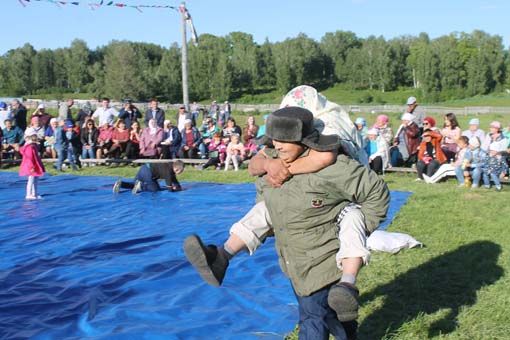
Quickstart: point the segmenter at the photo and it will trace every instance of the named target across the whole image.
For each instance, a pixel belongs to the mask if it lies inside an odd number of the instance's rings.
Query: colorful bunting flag
[[[93,2],[83,3],[87,5],[92,9],[96,9],[102,6],[116,7],[121,8],[127,7],[128,8],[133,8],[141,12],[141,8],[149,8],[166,9],[170,9],[178,11],[177,7],[168,5],[131,5],[124,3],[112,1],[104,2],[106,1],[102,0],[98,2]],[[27,3],[38,1],[36,2],[46,2],[54,4],[58,6],[63,5],[71,4],[72,5],[79,6],[82,2],[77,1],[45,0],[18,0],[20,4],[26,7]]]

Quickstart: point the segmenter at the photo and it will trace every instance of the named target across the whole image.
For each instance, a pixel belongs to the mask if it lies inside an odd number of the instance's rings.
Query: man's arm
[[[338,151],[337,150],[329,152],[321,152],[314,150],[310,149],[309,155],[297,159],[293,162],[289,164],[288,170],[292,175],[309,173],[313,173],[323,169],[326,167],[335,163],[338,155]]]

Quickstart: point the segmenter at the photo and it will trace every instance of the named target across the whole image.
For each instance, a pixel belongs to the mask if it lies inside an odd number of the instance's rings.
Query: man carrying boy
[[[261,177],[257,182],[257,192],[260,200],[247,215],[232,227],[230,237],[223,246],[204,246],[199,237],[193,234],[184,241],[185,255],[206,282],[216,286],[221,284],[231,258],[242,249],[248,249],[251,253],[273,232],[275,236],[280,266],[290,279],[298,300],[300,316],[300,339],[325,339],[329,333],[339,337],[344,327],[339,323],[355,320],[357,316],[358,304],[357,300],[358,292],[354,284],[357,273],[363,264],[368,261],[369,253],[365,242],[368,234],[378,227],[380,221],[385,218],[389,203],[389,192],[384,182],[374,172],[341,154],[334,163],[315,173],[306,173],[292,177],[278,188],[271,187]],[[313,116],[310,111],[297,107],[286,107],[271,114],[268,118],[266,136],[273,142],[275,149],[252,159],[250,170],[251,174],[262,175],[279,159],[285,164],[291,164],[300,158],[304,158],[313,151],[330,151],[338,148],[337,137],[320,135],[313,127]],[[339,248],[338,236],[341,244]]]
[[[179,160],[169,163],[147,163],[141,166],[136,176],[134,182],[124,182],[120,177],[115,183],[113,187],[113,192],[118,193],[121,188],[127,189],[131,189],[133,194],[136,194],[141,191],[156,192],[160,190],[158,180],[161,179],[165,180],[167,189],[173,192],[180,191],[182,190],[181,186],[177,179],[176,175],[181,174],[184,169],[184,163]]]

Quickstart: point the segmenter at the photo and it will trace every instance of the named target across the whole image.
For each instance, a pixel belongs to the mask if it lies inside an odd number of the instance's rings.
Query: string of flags
[[[92,9],[97,9],[104,6],[114,7],[121,8],[133,8],[141,12],[143,8],[169,9],[179,11],[177,7],[169,5],[142,5],[144,4],[137,5],[133,5],[114,1],[108,0],[101,0],[98,2],[87,2],[60,0],[18,0],[25,8],[28,4],[32,2],[44,2],[51,3],[58,6],[72,5],[77,6],[81,5],[82,3],[89,6]]]
[[[71,5],[78,6],[82,4],[88,5],[92,10],[97,9],[104,6],[122,8],[133,8],[141,12],[143,8],[169,9],[174,10],[182,14],[186,22],[191,33],[192,42],[196,45],[198,44],[198,37],[191,16],[188,11],[186,7],[182,4],[178,7],[173,6],[169,5],[142,5],[144,4],[135,5],[127,4],[110,0],[101,0],[98,2],[82,2],[78,1],[56,0],[18,0],[25,8],[29,3],[38,2],[42,2],[51,3],[60,7],[60,6]]]

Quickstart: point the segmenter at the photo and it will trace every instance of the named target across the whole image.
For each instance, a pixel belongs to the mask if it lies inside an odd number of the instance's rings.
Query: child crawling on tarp
[[[147,163],[142,165],[135,177],[135,182],[126,182],[119,178],[115,183],[113,187],[113,192],[118,193],[121,188],[126,189],[131,189],[133,194],[136,194],[142,191],[155,192],[159,191],[161,189],[158,182],[159,178],[165,180],[167,189],[173,192],[182,190],[181,186],[177,179],[176,175],[181,174],[184,169],[184,162],[177,160],[170,163]]]

